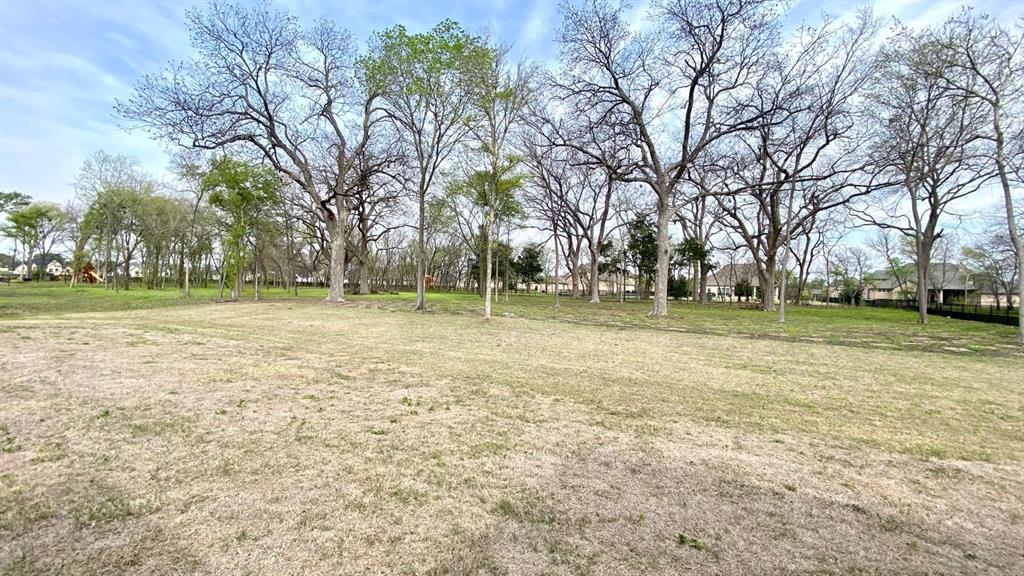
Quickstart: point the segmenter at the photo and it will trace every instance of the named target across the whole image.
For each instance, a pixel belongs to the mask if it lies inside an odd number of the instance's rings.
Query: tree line
[[[927,288],[936,251],[968,215],[966,199],[998,194],[1001,231],[990,224],[987,238],[1010,248],[1016,293],[1024,297],[1020,203],[1024,141],[1023,21],[1001,22],[969,9],[924,30],[883,22],[866,9],[847,19],[828,17],[786,30],[787,5],[773,0],[659,0],[637,21],[619,3],[589,0],[561,5],[557,61],[545,65],[513,61],[508,45],[448,20],[417,34],[397,25],[360,40],[326,17],[304,27],[295,16],[268,3],[245,7],[216,2],[187,12],[193,56],[139,79],[132,96],[115,104],[127,128],[140,129],[178,149],[179,194],[156,194],[133,169],[107,167],[120,175],[110,180],[84,176],[77,186],[92,215],[85,246],[123,268],[144,252],[154,280],[170,267],[216,277],[230,286],[274,272],[286,284],[316,275],[329,284],[328,301],[343,301],[348,282],[361,292],[416,285],[416,308],[424,308],[430,285],[482,291],[488,317],[494,289],[566,272],[573,294],[600,301],[602,278],[634,277],[636,290],[650,290],[651,315],[666,315],[671,291],[706,301],[708,276],[723,257],[752,262],[762,291],[761,305],[784,321],[787,301],[800,301],[814,270],[835,271],[829,259],[850,230],[878,229],[869,243],[894,270],[913,262],[920,321],[927,322]],[[167,197],[174,206],[133,211],[131,190],[145,198]],[[514,252],[510,239],[528,227],[537,242]],[[553,246],[554,265],[540,253],[541,271],[523,263],[541,252],[540,245]],[[975,245],[972,258],[978,262],[992,252]]]

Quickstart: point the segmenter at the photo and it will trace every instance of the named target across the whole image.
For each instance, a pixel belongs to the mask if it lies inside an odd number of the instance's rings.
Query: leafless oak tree
[[[669,228],[679,187],[689,166],[713,143],[730,134],[756,127],[765,120],[763,111],[750,107],[753,89],[777,40],[776,2],[769,0],[666,0],[655,5],[649,21],[656,29],[646,33],[631,29],[621,9],[601,0],[592,0],[581,6],[565,6],[558,36],[563,66],[557,84],[574,114],[598,110],[597,123],[620,133],[628,143],[629,162],[616,168],[616,178],[625,182],[643,182],[656,196],[657,260],[652,316],[666,315],[670,256]],[[585,146],[578,146],[580,153],[588,153]]]
[[[344,302],[345,243],[349,208],[344,194],[345,184],[363,149],[369,142],[382,115],[376,105],[379,93],[373,84],[358,81],[355,63],[358,52],[350,35],[325,18],[304,31],[295,17],[262,4],[248,8],[227,4],[210,4],[207,9],[192,9],[186,14],[196,58],[172,64],[167,70],[141,78],[132,97],[117,104],[118,113],[133,127],[140,127],[165,140],[192,148],[219,149],[235,145],[251,149],[307,194],[327,226],[331,248],[329,301]]]

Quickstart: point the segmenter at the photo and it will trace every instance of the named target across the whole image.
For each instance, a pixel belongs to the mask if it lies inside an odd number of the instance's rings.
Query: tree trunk
[[[254,242],[254,276],[253,280],[254,294],[254,300],[259,301],[260,296],[259,291],[260,273],[259,258],[258,243]]]
[[[767,311],[773,311],[775,308],[774,271],[775,273],[775,255],[770,253],[765,261],[764,270],[758,270],[759,279],[761,292],[762,310]]]
[[[708,267],[709,266],[701,265],[700,278],[699,283],[700,281],[699,296],[701,304],[708,304],[707,295],[707,283],[708,275],[710,271]]]
[[[928,257],[923,248],[919,247],[918,250],[917,275],[918,289],[917,287],[918,305],[918,322],[921,324],[928,324],[928,268],[929,268]]]
[[[570,263],[571,269],[571,280],[572,284],[571,289],[571,295],[573,299],[579,298],[581,292],[580,287],[581,283],[579,267],[579,247],[577,246],[576,250],[570,254],[572,259]]]
[[[619,277],[620,282],[619,303],[623,305],[625,300],[626,276],[624,267],[620,272]]]
[[[348,210],[343,198],[339,196],[336,200],[336,218],[331,235],[330,277],[329,291],[325,301],[336,303],[345,303],[344,287],[345,277],[346,242]]]
[[[486,244],[479,244],[479,249],[476,254],[478,271],[477,278],[478,283],[477,288],[480,297],[484,298],[486,294],[486,286],[489,281],[490,277],[485,265],[486,255]],[[483,242],[486,235],[486,224],[482,224],[479,230],[478,243]]]
[[[1011,192],[1005,155],[1005,137],[1001,122],[1001,104],[997,104],[993,110],[993,126],[996,138],[996,165],[1003,194],[1008,228],[1008,235],[1015,249],[1018,261],[1018,303],[1024,308],[1024,240],[1020,236],[1014,212],[1013,198]],[[1018,344],[1024,347],[1024,314],[1019,309],[1018,322]]]
[[[242,260],[239,256],[236,261],[235,266],[235,271],[236,277],[234,282],[234,286],[232,290],[231,299],[235,301],[239,300],[241,295],[243,271],[242,270]]]
[[[365,254],[359,268],[359,289],[358,293],[361,295],[366,295],[370,294],[370,272],[368,260]]]
[[[425,300],[426,251],[425,246],[426,206],[426,190],[421,186],[419,193],[419,218],[416,267],[417,271],[416,285],[417,293],[415,309],[422,311],[426,309]]]
[[[599,247],[597,243],[590,243],[589,248],[591,265],[590,274],[590,304],[600,304],[599,282],[600,280],[599,269]]]
[[[125,276],[124,289],[129,291],[131,279],[130,268],[131,254],[126,251],[125,254],[125,259],[124,270]]]
[[[226,259],[224,259],[220,268],[219,281],[218,297],[218,301],[223,301],[223,294],[225,286],[226,278],[225,280],[226,266]]]
[[[667,185],[663,185],[659,191],[657,225],[657,258],[653,307],[650,313],[651,316],[666,316],[668,312],[667,300],[669,269],[670,260],[669,255],[669,225],[670,221],[669,196]]]
[[[788,260],[790,253],[790,247],[792,232],[792,217],[796,183],[791,179],[790,183],[788,200],[785,233],[783,241],[783,252],[781,278],[779,301],[779,323],[785,323],[786,301],[786,294],[788,282]],[[796,165],[799,167],[801,156],[798,152],[796,156]]]
[[[559,280],[560,258],[560,251],[558,243],[558,226],[555,222],[553,234],[555,247],[554,281],[554,308],[560,308],[560,289]]]
[[[487,208],[484,233],[486,246],[485,253],[485,277],[486,279],[484,291],[484,319],[488,321],[491,317],[491,295],[492,289],[490,280],[492,265],[492,249],[491,232],[493,224],[493,213],[490,208]]]
[[[30,280],[33,278],[34,270],[33,260],[34,252],[30,247],[27,251],[27,276]]]
[[[510,225],[506,232],[506,254],[504,274],[504,301],[507,305],[509,301],[509,292],[510,278],[511,242],[510,237],[511,227]]]

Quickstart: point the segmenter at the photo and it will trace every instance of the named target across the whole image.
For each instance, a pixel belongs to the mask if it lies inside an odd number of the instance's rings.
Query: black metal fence
[[[932,302],[928,306],[928,314],[960,319],[1002,324],[1014,326],[1018,325],[1019,319],[1019,309],[1011,306],[998,306],[971,304],[940,304]],[[916,300],[873,300],[864,302],[873,307],[897,308],[916,311],[918,306]]]

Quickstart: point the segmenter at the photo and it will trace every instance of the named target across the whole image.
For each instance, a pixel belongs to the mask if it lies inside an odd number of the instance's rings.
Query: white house
[[[48,275],[53,276],[60,276],[65,273],[65,268],[58,260],[52,260],[46,267],[46,271]]]

